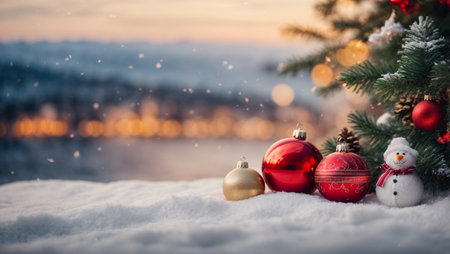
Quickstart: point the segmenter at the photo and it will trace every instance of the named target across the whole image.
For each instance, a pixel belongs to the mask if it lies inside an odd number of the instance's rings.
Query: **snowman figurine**
[[[417,205],[421,202],[423,195],[423,184],[421,180],[415,172],[416,160],[418,155],[417,151],[411,148],[407,140],[403,136],[392,140],[384,154],[385,163],[380,166],[384,171],[379,178],[376,185],[376,195],[379,201],[387,206],[396,207],[404,207]]]

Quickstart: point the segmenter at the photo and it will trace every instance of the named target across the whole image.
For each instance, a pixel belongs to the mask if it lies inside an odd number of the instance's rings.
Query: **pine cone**
[[[395,117],[395,119],[401,119],[404,124],[412,124],[412,113],[414,106],[420,102],[420,95],[418,94],[414,96],[411,95],[407,98],[403,96],[402,96],[398,102],[396,102],[395,107],[393,112]]]
[[[346,142],[349,147],[349,152],[352,152],[358,154],[360,151],[361,147],[359,143],[359,137],[355,135],[356,134],[352,131],[349,131],[348,128],[344,127],[341,131],[339,135],[338,139],[341,138]]]

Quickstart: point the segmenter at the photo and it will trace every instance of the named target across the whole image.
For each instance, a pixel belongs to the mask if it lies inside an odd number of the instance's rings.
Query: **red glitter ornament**
[[[412,115],[412,119],[415,126],[420,129],[424,131],[434,131],[438,129],[442,125],[444,118],[444,112],[442,108],[434,101],[432,101],[432,97],[428,95],[424,95],[424,100],[416,105],[413,110]]]
[[[297,128],[294,132],[293,137],[280,140],[274,143],[266,152],[263,158],[262,171],[264,179],[268,187],[273,191],[280,191],[304,193],[310,194],[315,190],[314,173],[317,166],[322,159],[322,156],[319,150],[313,145],[305,140],[306,138],[306,132]]]
[[[331,201],[344,202],[358,202],[366,195],[369,189],[371,173],[368,164],[358,155],[354,153],[348,152],[348,144],[341,142],[337,147],[335,152],[325,157],[319,164],[315,173],[315,183],[320,193],[327,199]]]

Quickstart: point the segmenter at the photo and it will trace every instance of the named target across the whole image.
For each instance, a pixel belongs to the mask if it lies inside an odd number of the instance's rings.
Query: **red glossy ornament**
[[[438,129],[442,124],[444,120],[444,112],[442,108],[435,102],[431,100],[431,97],[425,95],[425,100],[417,104],[414,108],[412,114],[412,119],[415,126],[420,129],[424,131],[434,131]]]
[[[400,7],[400,5],[405,1],[403,0],[389,0],[390,4],[394,7]]]
[[[288,138],[277,141],[267,150],[263,158],[262,171],[264,179],[268,187],[273,191],[280,191],[304,193],[310,194],[315,190],[314,173],[317,166],[322,159],[322,156],[319,150],[313,145],[305,140],[306,138],[306,131],[297,129],[294,132],[293,138]]]
[[[450,142],[450,133],[448,132],[442,136],[438,137],[438,143],[441,144],[445,144]]]
[[[360,156],[354,153],[348,152],[348,146],[344,143],[337,146],[337,152],[331,154],[325,157],[319,164],[315,173],[315,183],[320,193],[327,199],[331,201],[344,202],[358,202],[366,195],[369,189],[370,185],[371,172],[367,162],[363,160]]]
[[[450,6],[450,0],[439,0],[440,4]]]
[[[416,2],[413,0],[404,0],[403,3],[400,4],[400,9],[405,13],[410,13],[414,12],[418,10],[418,6]]]
[[[418,6],[415,0],[389,0],[390,4],[394,7],[399,7],[402,11],[406,13],[410,13],[416,11],[418,8]]]

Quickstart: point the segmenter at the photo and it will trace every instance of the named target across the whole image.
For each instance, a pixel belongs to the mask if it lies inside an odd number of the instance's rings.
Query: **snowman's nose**
[[[402,160],[404,156],[400,155],[396,155],[398,161],[401,161]]]

